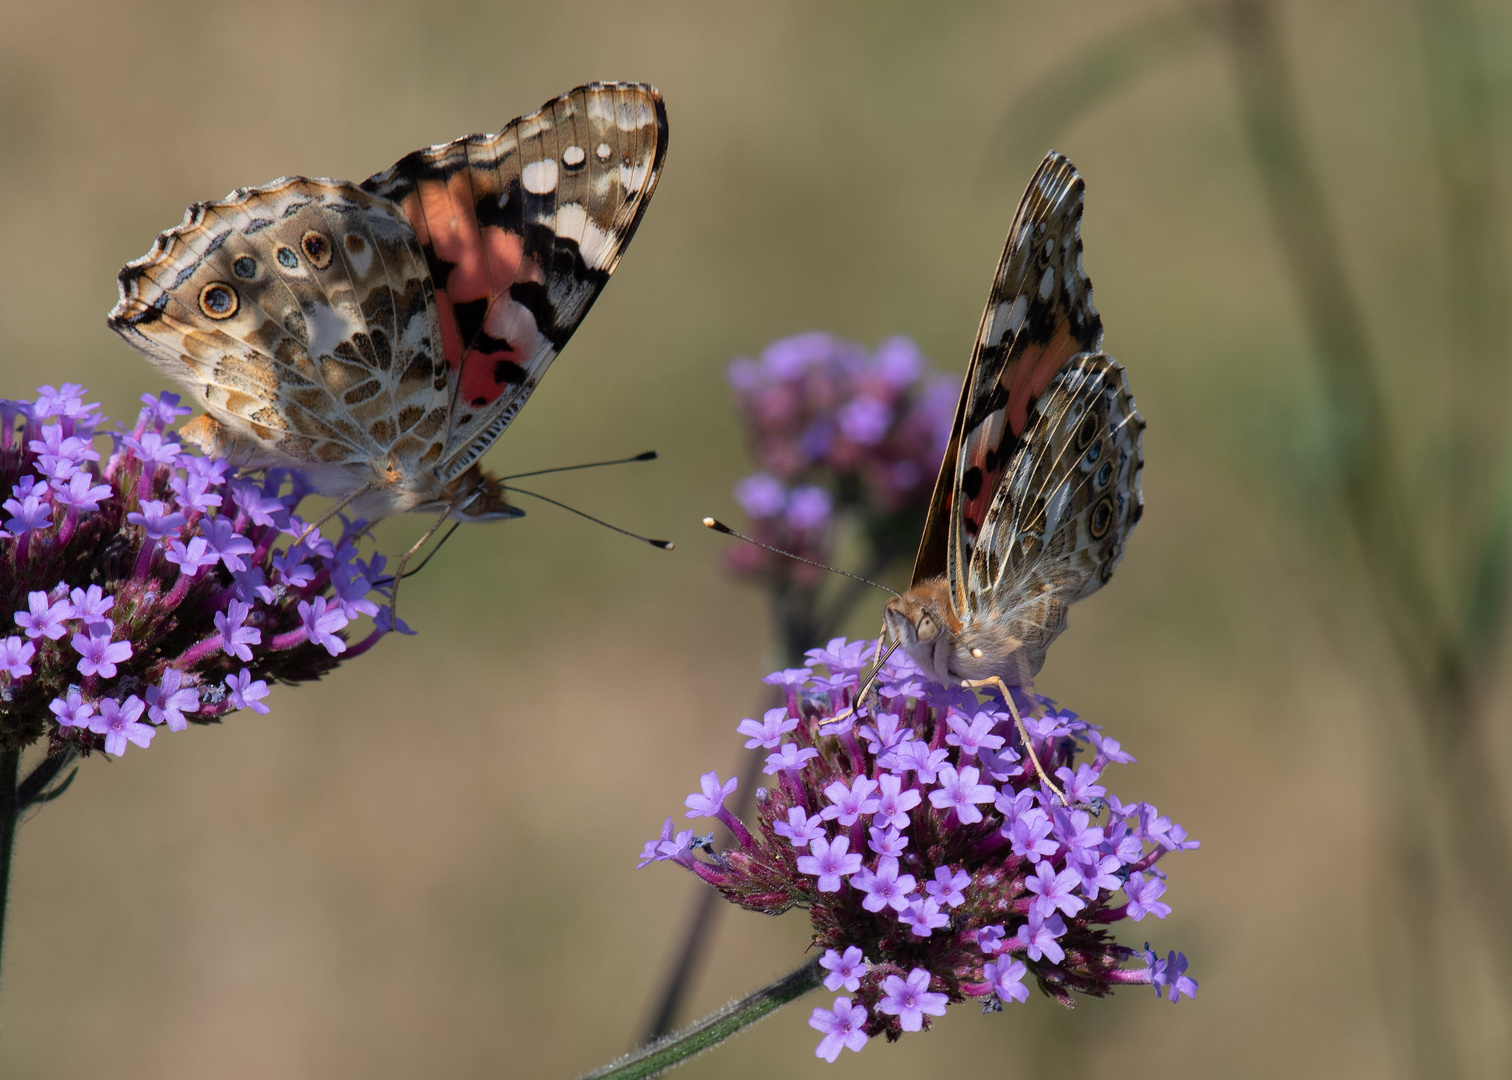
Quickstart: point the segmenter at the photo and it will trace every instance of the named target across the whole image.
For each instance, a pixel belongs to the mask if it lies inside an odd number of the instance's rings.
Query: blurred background
[[[1204,845],[1169,861],[1171,919],[1122,931],[1187,953],[1202,992],[1177,1008],[1134,989],[1068,1012],[1038,995],[995,1016],[958,1006],[929,1033],[820,1063],[805,1000],[675,1074],[694,1077],[991,1075],[1068,1077],[1506,1075],[1512,1061],[1506,935],[1486,905],[1506,879],[1507,697],[1498,678],[1506,518],[1499,516],[1507,393],[1504,165],[1512,11],[1505,3],[1417,0],[1187,6],[1175,2],[865,3],[146,3],[2,0],[0,16],[0,394],[25,397],[40,383],[84,382],[117,418],[162,381],[104,326],[117,272],[193,201],[290,173],[361,179],[418,146],[497,127],[582,81],[652,81],[665,93],[672,138],[661,186],[611,286],[487,464],[511,472],[660,449],[661,462],[539,481],[539,489],[628,528],[678,541],[665,555],[542,505],[520,521],[463,529],[404,593],[415,639],[391,639],[318,685],[274,690],[273,709],[85,763],[73,788],[20,830],[0,1001],[0,1076],[51,1078],[569,1077],[625,1052],[643,1032],[699,885],[669,865],[635,871],[635,855],[706,770],[739,767],[737,721],[759,707],[776,653],[763,594],[723,572],[724,544],[697,519],[736,514],[730,486],[751,468],[724,369],[777,337],[820,327],[866,343],[909,334],[940,369],[962,373],[1006,229],[1026,179],[1049,146],[1069,154],[1086,179],[1085,262],[1108,333],[1146,419],[1145,517],[1112,584],[1076,609],[1037,686],[1114,735],[1141,761],[1109,776],[1116,794],[1153,801]],[[691,1019],[799,964],[809,936],[801,912],[771,921],[730,908],[721,917],[682,1014]],[[419,519],[385,525],[384,545],[397,552],[425,528]],[[874,634],[881,602],[860,608],[849,632]]]

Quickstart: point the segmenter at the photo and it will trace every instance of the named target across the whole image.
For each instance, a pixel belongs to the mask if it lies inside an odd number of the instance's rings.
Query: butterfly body
[[[151,252],[124,267],[109,325],[186,389],[205,412],[180,431],[186,441],[244,468],[295,467],[323,494],[346,501],[351,513],[371,519],[409,511],[444,511],[459,521],[519,517],[499,482],[476,463],[518,413],[608,280],[655,187],[666,146],[666,115],[654,88],[634,83],[601,83],[577,88],[492,135],[472,136],[416,151],[360,184],[292,176],[190,207],[182,224],[160,235]]]
[[[1030,182],[1013,223],[982,322],[908,591],[887,603],[885,632],[941,683],[1001,684],[1000,688],[1028,686],[1042,666],[1047,648],[1065,627],[1069,604],[1094,592],[1110,578],[1143,507],[1140,485],[1142,420],[1135,407],[1122,366],[1100,351],[1102,328],[1081,263],[1082,181],[1066,158],[1051,153]]]

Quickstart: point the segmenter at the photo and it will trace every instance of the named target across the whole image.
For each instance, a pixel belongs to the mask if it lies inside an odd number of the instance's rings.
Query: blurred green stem
[[[1485,467],[1504,451],[1508,386],[1509,311],[1506,296],[1509,280],[1509,255],[1498,170],[1496,122],[1483,54],[1484,40],[1471,7],[1463,0],[1413,0],[1424,58],[1425,86],[1445,235],[1448,375],[1451,380],[1454,423],[1449,433],[1451,456],[1445,471],[1450,550],[1456,568],[1470,565],[1463,555],[1466,544],[1475,542],[1475,523],[1484,515],[1491,470]],[[1505,604],[1504,590],[1494,600]],[[1482,643],[1471,637],[1471,649]]]
[[[1272,4],[1263,0],[1231,0],[1230,26],[1241,108],[1280,243],[1318,357],[1334,423],[1333,446],[1345,507],[1400,652],[1413,659],[1434,654],[1443,636],[1390,480],[1393,453],[1385,408],[1359,306],[1343,263],[1337,230],[1303,137],[1299,114]],[[1425,671],[1407,672],[1420,683],[1429,681]]]
[[[1230,0],[1229,21],[1239,100],[1284,258],[1292,275],[1329,398],[1340,499],[1409,691],[1427,776],[1420,799],[1393,792],[1396,861],[1410,960],[1412,1058],[1417,1075],[1442,1076],[1451,1065],[1452,1030],[1444,1005],[1455,996],[1437,967],[1432,930],[1444,920],[1445,881],[1435,866],[1434,805],[1445,808],[1450,864],[1477,903],[1481,917],[1477,940],[1491,952],[1491,966],[1504,991],[1512,994],[1512,934],[1504,910],[1512,875],[1512,843],[1486,756],[1476,746],[1476,710],[1485,707],[1467,637],[1476,629],[1502,626],[1503,597],[1476,597],[1448,608],[1465,616],[1448,619],[1435,601],[1426,567],[1432,558],[1403,510],[1385,406],[1358,303],[1348,283],[1333,219],[1306,145],[1273,3],[1262,0]],[[1486,241],[1468,236],[1465,221],[1488,221],[1462,160],[1442,151],[1453,139],[1440,133],[1452,255],[1485,263]],[[1474,582],[1505,587],[1507,549],[1488,550],[1482,542],[1480,559],[1447,557]],[[1463,45],[1465,13],[1452,4],[1420,0],[1426,28],[1436,31],[1452,9],[1453,40]],[[1453,419],[1459,430],[1484,419],[1483,406]],[[1505,522],[1493,511],[1485,528],[1505,537]],[[1436,87],[1459,103],[1455,117],[1464,115],[1465,95]],[[1492,637],[1479,645],[1479,655],[1491,655],[1500,641]],[[1457,265],[1450,275],[1453,289],[1470,268]],[[1433,40],[1430,55],[1444,53],[1444,40]],[[1504,340],[1487,328],[1479,340]],[[1483,382],[1476,394],[1496,399]],[[1462,496],[1451,498],[1451,509],[1464,507]]]
[[[817,957],[785,977],[740,1001],[725,1007],[682,1031],[644,1047],[601,1069],[585,1075],[581,1080],[640,1080],[657,1075],[714,1046],[820,985],[822,981],[821,968]]]

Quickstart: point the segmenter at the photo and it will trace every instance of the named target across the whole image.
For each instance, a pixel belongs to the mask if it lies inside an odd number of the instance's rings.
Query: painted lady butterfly
[[[667,121],[659,92],[643,83],[594,83],[571,91],[501,130],[415,151],[360,184],[292,176],[190,207],[182,224],[160,235],[150,253],[123,268],[110,326],[184,387],[206,412],[180,430],[187,442],[243,467],[289,466],[306,474],[318,491],[370,520],[405,511],[431,511],[470,521],[520,516],[499,482],[476,463],[520,410],[606,283],[633,235],[655,188],[667,147]]]
[[[1013,710],[1009,687],[1027,686],[1042,666],[1047,647],[1065,627],[1068,606],[1108,582],[1144,509],[1140,485],[1143,420],[1135,409],[1122,366],[1100,351],[1102,326],[1082,264],[1083,181],[1067,158],[1052,153],[1042,162],[1020,202],[983,317],[907,592],[886,604],[885,631],[940,682],[996,687]]]

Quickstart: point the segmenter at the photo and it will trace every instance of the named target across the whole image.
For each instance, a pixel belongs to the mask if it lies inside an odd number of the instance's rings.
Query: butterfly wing
[[[1064,629],[1068,604],[1097,591],[1111,576],[1124,551],[1126,538],[1144,511],[1139,477],[1143,462],[1141,436],[1144,425],[1131,396],[1123,368],[1108,355],[1077,354],[1055,374],[1030,409],[1023,434],[986,511],[966,570],[968,609],[963,644],[999,654],[990,659],[999,675],[1020,686],[1039,672],[1047,646]]]
[[[207,413],[183,429],[188,440],[244,466],[295,464],[334,469],[334,481],[321,485],[335,493],[363,482],[344,470],[389,458],[396,469],[414,471],[441,457],[448,399],[447,368],[433,356],[439,330],[425,259],[400,208],[349,183],[293,177],[234,192],[221,202],[193,204],[180,225],[160,235],[151,252],[127,265],[119,275],[120,300],[108,316],[110,326],[187,389]]]
[[[1025,190],[1009,233],[978,333],[958,407],[953,432],[937,482],[914,570],[913,584],[944,575],[948,577],[952,606],[964,618],[969,605],[966,565],[1010,459],[1023,444],[1032,405],[1072,356],[1097,349],[1103,330],[1091,296],[1091,284],[1082,270],[1080,230],[1084,185],[1071,162],[1054,152],[1044,159]]]
[[[363,183],[363,188],[401,206],[423,249],[438,300],[441,346],[451,381],[450,424],[438,475],[445,482],[476,462],[513,419],[601,291],[637,227],[656,184],[667,146],[667,121],[659,93],[648,85],[629,83],[597,83],[575,89],[490,136],[473,136],[415,152]]]

